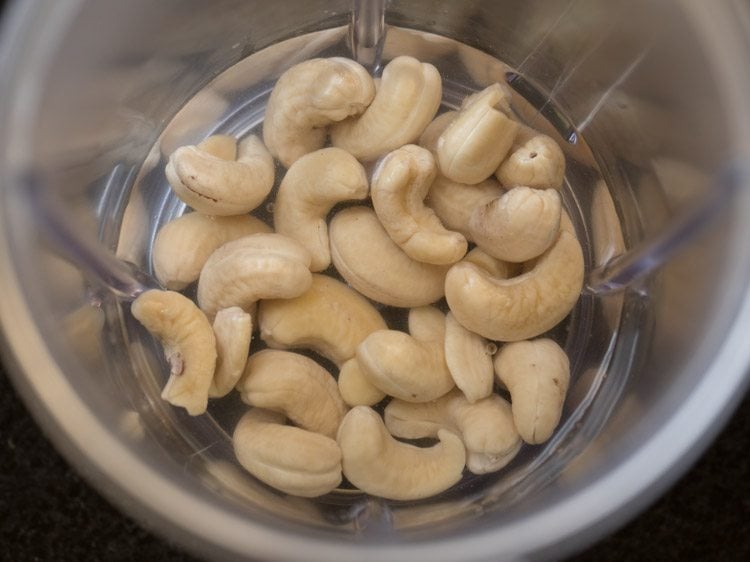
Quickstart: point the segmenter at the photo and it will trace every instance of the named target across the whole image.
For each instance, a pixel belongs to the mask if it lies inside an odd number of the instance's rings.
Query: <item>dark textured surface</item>
[[[189,561],[195,559],[145,531],[110,505],[71,470],[37,428],[3,372],[0,376],[0,560],[18,562],[31,561],[138,560]],[[629,525],[571,560],[585,562],[646,560],[659,561],[707,560],[725,561],[750,560],[750,463],[748,452],[750,441],[750,399],[746,398],[725,430],[704,457],[669,493]]]

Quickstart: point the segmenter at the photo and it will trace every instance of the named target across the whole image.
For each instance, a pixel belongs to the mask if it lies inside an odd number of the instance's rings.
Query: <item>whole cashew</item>
[[[551,188],[558,189],[562,188],[565,170],[565,157],[559,145],[549,136],[541,134],[537,134],[513,150],[509,157],[498,167],[495,175],[504,187],[513,187],[522,185],[534,188],[545,189]]]
[[[212,327],[205,315],[189,298],[172,291],[150,290],[138,296],[131,305],[131,313],[144,327],[161,341],[165,356],[170,365],[170,376],[162,392],[162,398],[174,405],[185,408],[190,415],[199,415],[206,411],[209,388],[213,378],[216,361],[216,341]]]
[[[472,473],[479,474],[496,471],[505,466],[514,458],[521,446],[521,439],[514,425],[511,404],[499,396],[494,394],[472,403],[457,389],[434,401],[418,404],[395,399],[389,403],[384,412],[385,425],[392,435],[403,438],[414,439],[436,436],[441,429],[446,429],[460,436],[467,450],[467,466]]]
[[[205,148],[207,140],[196,146],[184,146],[179,148],[170,156],[166,169],[167,180],[178,197],[189,206],[199,212],[211,215],[240,215],[255,209],[266,197],[270,192],[274,182],[274,166],[272,157],[263,144],[256,136],[251,136],[239,142],[236,160],[226,160],[212,154]],[[208,145],[210,150],[218,151],[214,142]],[[220,154],[225,155],[225,147],[219,147]]]
[[[391,239],[372,210],[365,207],[351,207],[338,212],[331,221],[329,227],[332,261],[338,271],[353,288],[376,302],[398,307],[411,307],[429,304],[441,298],[444,293],[444,280],[448,267],[428,264],[414,260],[404,253]]]
[[[269,298],[292,298],[305,292],[312,284],[312,275],[309,268],[311,258],[308,251],[294,240],[279,234],[255,234],[226,243],[211,254],[200,274],[197,295],[199,305],[211,318],[219,309],[237,306],[248,311],[257,300]]]
[[[375,87],[372,79],[364,67],[352,60],[340,57],[312,59],[295,65],[282,74],[273,89],[266,108],[263,130],[263,140],[270,151],[287,169],[300,157],[323,147],[326,139],[326,126],[363,112],[375,95]]]
[[[387,431],[380,416],[370,408],[358,405],[347,413],[338,431],[337,441],[341,449],[343,473],[351,483],[366,493],[393,500],[412,500],[424,498],[440,493],[459,481],[462,475],[466,457],[464,445],[459,437],[447,430],[439,430],[437,434],[440,443],[428,448],[421,448],[396,441]]]
[[[259,219],[248,215],[221,217],[210,216],[199,213],[189,213],[167,223],[158,232],[153,245],[152,258],[154,272],[159,282],[168,289],[179,291],[198,279],[200,272],[208,258],[218,247],[232,240],[245,236],[258,233],[269,233],[273,230]]]
[[[259,309],[259,321],[261,337],[270,348],[284,349],[301,347],[312,349],[339,365],[354,357],[357,346],[372,332],[386,329],[386,324],[381,315],[368,301],[345,284],[325,275],[313,274],[311,287],[299,296],[287,299],[262,300]]]
[[[411,402],[425,402],[439,397],[450,391],[455,385],[445,361],[444,351],[445,339],[445,316],[434,307],[419,307],[409,311],[409,330],[411,335],[395,330],[382,330],[371,333],[358,347],[356,357],[362,372],[371,384],[386,394]]]
[[[466,259],[454,265],[446,276],[446,299],[453,315],[464,327],[489,339],[503,341],[516,341],[534,337],[552,328],[566,316],[577,302],[583,283],[584,266],[582,249],[577,239],[570,232],[561,229],[556,242],[536,260],[532,268],[521,275],[507,279],[493,274],[483,267]]]
[[[241,379],[236,385],[243,401],[250,405],[282,413],[294,423],[304,429],[332,437],[334,437],[341,421],[347,409],[339,393],[336,381],[327,370],[308,357],[292,352],[265,349],[250,356]]]
[[[209,397],[223,397],[235,387],[243,372],[248,359],[249,349],[252,337],[252,316],[238,307],[231,307],[218,311],[214,319],[213,328],[216,339],[217,359],[215,371],[209,391]]]
[[[338,377],[338,385],[339,391],[345,403],[351,407],[359,405],[371,406],[378,403],[386,397],[386,394],[381,391],[370,383],[366,376],[362,371],[356,358],[357,357],[353,357],[342,364]]]
[[[409,257],[422,262],[441,265],[454,263],[462,258],[467,250],[467,241],[461,234],[446,230],[434,212],[424,205],[423,201],[435,177],[436,170],[433,156],[428,150],[414,145],[406,145],[388,154],[380,164],[373,175],[371,195],[375,211],[383,226],[391,238]]]
[[[459,112],[451,110],[441,114],[434,118],[419,137],[418,142],[419,146],[428,150],[435,156],[437,149],[437,145],[439,138],[448,126],[454,121]]]
[[[497,108],[506,102],[506,93],[498,84],[494,84],[471,98],[461,110],[456,118],[445,130],[437,142],[437,160],[442,174],[457,182],[468,184],[476,184],[490,177],[507,155],[512,146],[519,125]]]
[[[569,383],[570,373],[569,360],[564,351],[553,341],[548,338],[511,343],[503,346],[495,357],[494,364],[497,376],[506,386],[511,394],[513,416],[517,429],[524,441],[531,444],[539,444],[549,439],[560,420],[562,409]]]
[[[442,96],[442,86],[440,74],[435,67],[408,56],[398,56],[385,66],[377,92],[371,104],[361,116],[334,125],[331,129],[331,140],[333,145],[348,151],[357,158],[364,161],[374,160],[379,156],[415,141],[434,117],[440,105]]]
[[[453,314],[449,312],[446,316],[445,325],[445,361],[451,375],[457,387],[462,391],[469,403],[473,403],[490,395],[493,389],[494,373],[491,355],[488,351],[488,342],[482,337],[467,330],[454,318]]]
[[[559,193],[552,189],[540,190],[522,186],[513,188],[498,198],[474,209],[469,220],[469,229],[475,243],[488,254],[498,259],[513,262],[523,262],[538,257],[549,248],[556,239],[560,230],[560,223],[562,204]]]
[[[341,451],[337,443],[329,437],[295,427],[283,425],[284,415],[255,408],[241,418],[233,433],[233,443],[235,454],[241,465],[254,476],[263,482],[286,493],[304,497],[315,497],[323,495],[335,489],[341,483]]]
[[[274,204],[274,225],[277,232],[295,239],[308,249],[312,257],[311,271],[321,271],[327,268],[331,263],[326,215],[337,202],[355,199],[360,200],[366,198],[368,193],[368,181],[363,167],[355,158],[345,151],[337,148],[324,148],[301,157],[292,164],[281,183]]]
[[[433,210],[442,223],[449,230],[461,233],[469,241],[473,241],[468,225],[471,214],[475,209],[501,196],[504,192],[497,181],[493,177],[474,185],[457,183],[439,174],[431,185],[425,201],[426,205]]]

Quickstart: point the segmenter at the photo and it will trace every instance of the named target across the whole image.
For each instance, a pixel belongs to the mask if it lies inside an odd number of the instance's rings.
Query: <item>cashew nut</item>
[[[203,268],[199,278],[197,296],[199,305],[211,318],[220,309],[236,306],[248,311],[257,300],[269,298],[292,298],[305,292],[311,286],[312,278],[309,268],[311,258],[308,251],[296,241],[283,235],[271,233],[251,235],[226,243],[211,254]]]
[[[342,364],[338,377],[338,385],[339,391],[345,403],[350,406],[364,405],[369,406],[376,404],[385,398],[386,394],[381,391],[370,383],[366,376],[362,371],[356,358],[357,357],[353,357]]]
[[[154,272],[159,282],[168,289],[181,290],[198,279],[200,272],[211,253],[227,242],[245,236],[258,233],[269,233],[273,230],[259,219],[248,215],[221,217],[210,216],[199,213],[189,213],[169,222],[160,229],[153,244],[152,257]]]
[[[512,187],[522,185],[534,188],[544,189],[551,188],[558,189],[562,187],[565,170],[565,157],[559,145],[549,136],[542,134],[537,134],[513,150],[509,157],[498,167],[495,175],[504,187]]]
[[[166,169],[166,176],[170,185],[180,199],[198,212],[213,215],[237,215],[246,213],[256,208],[271,191],[274,181],[274,165],[272,157],[261,141],[255,136],[251,136],[239,142],[236,160],[226,160],[209,152],[210,149],[223,156],[227,155],[225,141],[212,141],[208,146],[209,150],[204,149],[207,141],[196,146],[184,146],[179,148],[170,156]]]
[[[490,177],[507,155],[512,146],[519,125],[496,107],[507,103],[507,93],[496,83],[472,97],[461,110],[456,118],[445,130],[437,142],[437,160],[442,174],[457,182],[468,184],[476,184]]]
[[[131,305],[131,313],[144,327],[161,341],[165,356],[170,365],[170,376],[162,392],[162,398],[174,405],[185,408],[190,415],[199,415],[206,411],[209,388],[213,378],[216,361],[216,341],[211,325],[203,312],[187,297],[172,291],[150,290],[138,296]]]
[[[312,257],[311,271],[321,271],[327,268],[331,262],[326,217],[331,208],[338,202],[355,199],[360,200],[366,198],[368,193],[368,183],[364,168],[355,158],[345,151],[337,148],[325,148],[305,155],[294,162],[282,180],[274,203],[274,224],[276,231],[295,239],[308,249]]]
[[[495,357],[494,365],[497,376],[507,387],[511,395],[513,417],[519,433],[524,441],[531,444],[539,444],[549,439],[560,420],[562,409],[569,383],[570,370],[568,357],[558,344],[548,338],[505,344]]]
[[[209,391],[209,397],[223,397],[235,387],[243,372],[248,359],[249,349],[252,337],[252,316],[238,307],[231,307],[218,311],[214,319],[213,328],[216,339],[217,358],[215,371]]]
[[[339,365],[353,357],[358,345],[372,332],[386,329],[386,324],[381,315],[368,301],[345,284],[325,275],[313,274],[310,289],[297,297],[286,299],[262,300],[259,309],[259,321],[261,337],[269,347],[283,349],[304,347],[315,351]]]
[[[494,394],[471,404],[459,390],[455,390],[434,401],[418,404],[395,399],[389,403],[384,412],[385,425],[392,435],[403,438],[413,439],[436,436],[441,429],[446,429],[460,436],[467,450],[467,468],[476,475],[496,471],[505,466],[515,457],[522,444],[519,434],[514,425],[511,404],[499,396]]]
[[[311,59],[293,66],[282,74],[273,89],[266,108],[263,129],[263,139],[270,152],[288,169],[299,157],[324,147],[326,138],[326,126],[363,112],[375,95],[375,87],[372,79],[365,68],[353,60],[339,57]]]
[[[429,304],[444,296],[444,280],[448,267],[428,264],[414,260],[404,253],[391,239],[372,210],[365,207],[351,207],[338,212],[331,221],[329,228],[332,260],[337,270],[352,287],[376,302],[398,307],[411,307]]]
[[[339,393],[336,381],[327,370],[308,357],[291,352],[266,349],[251,355],[248,361],[237,387],[243,401],[253,406],[281,412],[294,423],[304,429],[332,437],[334,437],[341,421],[347,409]]]
[[[331,491],[341,483],[341,451],[337,443],[329,437],[295,427],[283,425],[284,415],[255,408],[241,418],[233,433],[233,443],[235,454],[241,465],[256,478],[273,487],[289,494],[305,497],[315,497],[323,495]]]
[[[442,86],[440,74],[435,67],[408,56],[398,56],[385,66],[380,83],[373,101],[361,116],[334,125],[331,129],[331,140],[333,145],[345,149],[357,158],[364,161],[373,160],[379,156],[415,141],[433,118],[440,106],[442,95]]]
[[[561,229],[556,242],[536,260],[532,268],[518,276],[510,278],[494,275],[482,266],[464,259],[452,267],[447,274],[445,286],[447,302],[454,316],[464,327],[489,339],[503,341],[516,341],[534,337],[552,328],[568,314],[577,301],[582,288],[584,266],[582,250],[578,240],[570,232]]]
[[[425,201],[426,205],[433,210],[444,226],[452,231],[461,233],[468,241],[472,241],[471,235],[468,225],[470,216],[474,209],[487,203],[501,196],[504,191],[493,177],[475,185],[457,183],[439,174],[431,185]]]
[[[440,443],[428,448],[421,448],[396,441],[388,432],[379,415],[367,406],[357,406],[347,413],[338,431],[337,441],[341,449],[343,473],[350,482],[366,493],[393,500],[412,500],[424,498],[440,493],[460,480],[466,460],[465,448],[460,438],[452,432],[440,429],[437,433]]]
[[[439,115],[428,125],[420,136],[418,141],[418,145],[430,151],[433,155],[436,153],[438,140],[447,127],[453,122],[458,114],[458,111],[448,111]]]
[[[462,258],[467,250],[467,241],[461,234],[446,230],[434,212],[424,205],[423,201],[435,177],[436,170],[433,156],[428,150],[414,145],[407,145],[388,154],[378,167],[373,176],[371,193],[374,209],[383,226],[391,238],[409,257],[422,262],[440,265],[454,263]]]
[[[358,346],[356,356],[362,372],[371,384],[386,394],[411,402],[425,402],[439,397],[450,391],[455,385],[445,361],[444,349],[445,341],[445,316],[434,307],[419,307],[409,311],[409,330],[411,335],[395,330],[381,330],[372,333]]]
[[[480,336],[469,331],[456,321],[453,314],[449,312],[446,316],[445,325],[445,362],[456,385],[465,395],[468,402],[473,403],[492,394],[494,376],[491,354],[487,352],[488,342]]]
[[[559,192],[552,189],[542,190],[522,186],[511,189],[497,199],[474,209],[469,220],[469,228],[474,242],[488,254],[498,259],[513,262],[524,262],[537,257],[549,248],[556,239],[560,230],[562,204]]]

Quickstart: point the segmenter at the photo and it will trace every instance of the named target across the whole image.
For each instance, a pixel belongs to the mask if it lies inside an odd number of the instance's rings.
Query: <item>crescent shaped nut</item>
[[[455,318],[450,311],[446,316],[445,351],[445,361],[451,375],[457,387],[462,391],[469,403],[473,403],[481,399],[491,395],[493,389],[494,373],[491,354],[487,352],[489,343],[485,339],[463,327]]]
[[[376,404],[385,398],[386,394],[381,391],[370,383],[366,376],[362,371],[356,358],[357,357],[353,357],[342,364],[338,377],[338,383],[339,391],[345,403],[351,407],[359,405],[371,406]]]
[[[559,145],[549,136],[541,134],[536,134],[514,149],[510,155],[498,168],[495,175],[504,187],[513,187],[521,185],[541,189],[558,189],[562,188],[565,171],[565,156]]]
[[[239,380],[245,368],[247,362],[252,335],[252,316],[238,307],[231,307],[218,311],[214,319],[213,328],[216,339],[217,358],[215,371],[209,391],[209,397],[222,397],[228,394],[235,386]]]

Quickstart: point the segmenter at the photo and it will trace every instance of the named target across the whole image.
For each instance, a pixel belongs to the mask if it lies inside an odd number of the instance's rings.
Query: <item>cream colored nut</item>
[[[332,437],[334,437],[341,421],[347,409],[339,393],[336,381],[327,370],[308,357],[292,352],[267,349],[251,355],[248,361],[241,379],[236,385],[243,401],[253,406],[281,412],[294,423],[304,429]]]
[[[524,441],[531,444],[542,443],[549,439],[560,420],[562,409],[569,383],[570,370],[568,357],[558,344],[548,338],[507,344],[501,348],[494,360],[494,365],[497,376],[507,387],[511,395],[513,416],[517,429]]]
[[[461,233],[469,241],[473,241],[468,225],[470,216],[473,210],[501,196],[504,191],[493,177],[475,185],[457,183],[439,174],[431,185],[425,201],[426,205],[433,210],[444,226],[452,231]]]
[[[567,231],[561,230],[556,242],[536,260],[532,268],[521,275],[506,279],[492,274],[482,267],[465,259],[453,266],[446,276],[446,299],[453,315],[464,327],[489,339],[500,341],[516,341],[531,338],[544,333],[565,318],[578,300],[582,288],[584,267],[582,249],[577,239]]]
[[[447,127],[437,142],[437,160],[441,173],[454,181],[467,184],[476,184],[490,177],[507,155],[512,146],[519,125],[496,107],[505,99],[506,94],[499,85],[495,84],[482,91],[462,108],[455,120]]]
[[[356,358],[357,357],[353,357],[342,364],[338,377],[338,385],[339,391],[345,403],[351,407],[359,405],[371,406],[378,403],[386,397],[386,394],[381,391],[370,383],[366,376],[362,371]]]
[[[189,298],[172,291],[150,290],[138,296],[131,305],[131,313],[144,327],[161,341],[166,358],[170,365],[170,376],[162,392],[162,398],[174,405],[185,408],[190,415],[198,415],[204,413],[207,407],[209,388],[213,378],[216,361],[216,341],[212,327],[205,315]]]
[[[440,105],[442,96],[442,86],[440,74],[435,67],[427,63],[422,63],[413,57],[399,56],[385,66],[374,100],[361,116],[334,125],[331,129],[331,140],[333,145],[348,151],[357,158],[364,161],[371,161],[379,156],[402,146],[416,141],[435,115]]]
[[[465,97],[461,104],[460,109],[463,110],[473,105],[478,101],[482,101],[489,96],[495,100],[493,107],[508,116],[514,115],[511,108],[512,94],[512,90],[505,84],[500,82],[496,82],[489,85],[483,89]]]
[[[494,373],[491,355],[487,353],[488,342],[482,337],[467,330],[454,317],[450,312],[446,315],[445,350],[445,360],[451,375],[457,387],[462,391],[469,403],[473,403],[490,395],[493,389]]]
[[[434,155],[436,153],[438,140],[447,127],[453,122],[458,114],[458,111],[448,111],[439,115],[428,125],[420,136],[418,142],[419,146],[428,150]]]
[[[521,446],[521,439],[514,425],[513,416],[510,404],[498,395],[491,395],[471,404],[466,397],[457,389],[434,401],[418,404],[395,399],[389,403],[384,412],[385,425],[392,435],[403,438],[414,439],[436,436],[441,429],[446,429],[460,436],[467,450],[467,466],[472,473],[479,474],[496,471],[505,466],[514,458]]]
[[[345,151],[337,148],[325,148],[305,155],[294,162],[282,180],[274,205],[274,225],[277,232],[295,239],[308,249],[312,257],[311,271],[321,271],[327,268],[331,263],[326,216],[335,204],[342,201],[366,199],[368,192],[368,181],[363,167],[355,158]]]
[[[254,476],[266,484],[289,494],[305,497],[315,497],[323,495],[335,489],[341,483],[341,451],[337,443],[332,439],[323,435],[295,427],[283,425],[284,415],[255,408],[245,414],[240,420],[233,433],[233,443],[235,454],[241,465]]]
[[[273,187],[275,170],[272,157],[261,141],[255,136],[251,136],[239,142],[236,160],[226,160],[210,153],[199,145],[179,147],[170,157],[166,169],[167,180],[179,198],[196,211],[211,215],[240,215],[255,209],[266,197]],[[215,142],[208,146],[210,150],[226,155],[226,147],[220,146]]]
[[[271,233],[251,235],[226,243],[211,254],[200,274],[197,295],[199,306],[211,317],[220,309],[237,306],[247,311],[260,299],[281,298],[292,298],[305,292],[312,284],[312,275],[309,268],[311,258],[309,252],[296,241],[283,235]]]
[[[511,189],[497,199],[474,209],[469,220],[469,229],[475,243],[488,254],[498,259],[511,262],[523,262],[538,257],[548,249],[556,239],[560,230],[562,203],[558,191],[550,189],[542,190],[522,186]]]
[[[375,87],[372,79],[365,68],[353,60],[339,57],[312,59],[295,65],[282,74],[273,89],[266,108],[263,130],[263,140],[270,151],[288,169],[299,157],[324,147],[326,139],[326,127],[331,124],[362,113],[375,97]]]
[[[429,304],[441,298],[444,293],[444,280],[448,267],[428,264],[414,260],[404,253],[391,239],[372,210],[365,207],[351,207],[336,213],[329,226],[332,261],[338,271],[353,288],[374,301],[397,307],[411,307]]]
[[[358,346],[356,357],[362,372],[371,384],[386,394],[412,402],[425,402],[439,397],[450,391],[455,385],[445,361],[444,351],[445,339],[445,317],[440,311],[432,307],[421,307],[410,310],[409,317],[409,330],[411,335],[395,330],[382,330],[372,333]]]
[[[381,315],[368,301],[345,284],[324,275],[314,274],[310,288],[299,296],[288,299],[265,300],[260,303],[259,320],[261,337],[269,347],[282,349],[306,347],[315,351],[339,365],[354,357],[357,347],[371,332],[387,329],[386,324]]]
[[[440,443],[428,448],[421,448],[396,441],[387,431],[380,416],[370,408],[358,405],[347,413],[338,431],[337,441],[341,449],[343,473],[352,484],[369,494],[395,500],[415,500],[429,497],[444,491],[461,479],[466,456],[464,445],[458,436],[448,430],[439,430],[437,434]]]
[[[205,215],[198,213],[189,213],[169,222],[160,229],[153,244],[152,257],[154,272],[159,282],[168,289],[181,290],[198,279],[200,272],[211,253],[223,244],[241,237],[258,233],[269,233],[273,230],[259,219],[248,215],[221,217]]]
[[[252,337],[252,316],[238,307],[231,307],[218,311],[214,319],[213,328],[216,339],[217,359],[215,371],[209,391],[209,397],[223,397],[233,389],[241,377],[248,359],[249,349]]]
[[[559,145],[547,135],[537,134],[513,150],[509,157],[499,166],[495,175],[504,187],[513,187],[522,185],[534,188],[545,189],[549,188],[558,189],[562,187],[565,171],[565,157]]]
[[[422,262],[441,265],[454,263],[462,258],[467,250],[467,242],[463,235],[445,229],[433,210],[424,205],[424,199],[435,177],[436,170],[433,156],[429,151],[415,145],[407,145],[388,154],[380,164],[373,175],[371,195],[375,212],[391,238],[409,257]]]

